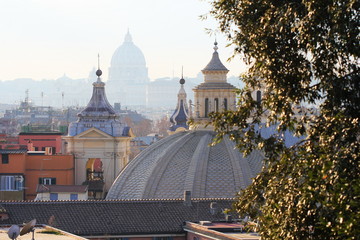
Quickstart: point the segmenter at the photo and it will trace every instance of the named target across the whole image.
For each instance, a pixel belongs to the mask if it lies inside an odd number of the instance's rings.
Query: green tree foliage
[[[360,113],[359,40],[359,1],[351,0],[213,0],[210,15],[217,19],[220,31],[227,35],[231,46],[235,46],[234,57],[240,54],[251,67],[243,79],[247,86],[239,92],[239,106],[235,112],[212,113],[212,123],[218,132],[219,139],[227,133],[245,154],[255,149],[264,151],[265,159],[263,171],[255,178],[253,184],[239,194],[235,207],[240,215],[249,215],[259,221],[261,235],[263,239],[357,239],[360,235],[359,210],[360,176],[359,172],[360,146],[360,128],[359,117]],[[262,138],[256,126],[265,115],[267,125],[277,125],[277,131],[269,138]],[[285,146],[283,136],[284,131],[290,131],[297,135],[306,137],[290,148]],[[260,103],[251,98],[251,92],[260,87],[267,89]]]

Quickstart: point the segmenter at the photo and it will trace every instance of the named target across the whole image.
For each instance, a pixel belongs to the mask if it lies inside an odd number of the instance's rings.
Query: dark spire
[[[178,94],[178,99],[177,106],[174,112],[170,118],[170,123],[171,121],[172,125],[169,130],[172,131],[176,131],[177,128],[182,127],[186,129],[188,129],[187,120],[188,122],[189,116],[189,112],[187,104],[186,96],[187,96],[185,91],[184,88],[185,79],[183,77],[183,69],[182,71],[182,76],[179,82],[181,86],[181,87]]]

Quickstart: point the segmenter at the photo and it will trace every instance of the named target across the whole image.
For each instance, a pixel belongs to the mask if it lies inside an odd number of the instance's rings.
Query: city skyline
[[[134,42],[144,53],[151,80],[164,77],[181,76],[182,65],[184,69],[184,77],[195,77],[206,65],[210,57],[215,36],[206,33],[206,28],[215,30],[217,25],[214,19],[200,20],[199,16],[209,12],[210,6],[207,2],[194,0],[176,1],[157,0],[153,1],[120,1],[110,0],[101,2],[80,0],[76,1],[53,1],[33,0],[29,1],[15,0],[0,3],[0,20],[3,26],[3,43],[1,47],[0,61],[1,71],[0,81],[22,78],[31,78],[35,80],[52,79],[57,79],[65,74],[73,79],[86,78],[93,67],[97,67],[97,55],[100,54],[100,67],[103,71],[103,80],[107,81],[111,58],[116,48],[121,45],[128,30],[131,34]],[[219,44],[219,50],[223,62],[230,71],[228,76],[237,76],[245,71],[246,67],[239,57],[229,62],[225,61],[231,56],[233,49],[229,47],[225,47],[227,43],[223,35],[217,34],[216,38]]]

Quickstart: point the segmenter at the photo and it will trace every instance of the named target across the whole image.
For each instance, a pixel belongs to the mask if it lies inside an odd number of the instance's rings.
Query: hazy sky
[[[213,49],[214,36],[210,36],[205,32],[205,28],[217,29],[216,20],[209,19],[205,21],[200,21],[199,16],[206,13],[210,10],[210,6],[206,1],[194,0],[60,0],[0,0],[0,19],[1,33],[0,56],[0,80],[12,80],[17,78],[54,79],[61,77],[64,73],[71,78],[86,78],[93,67],[97,66],[97,54],[100,53],[100,66],[104,73],[103,77],[106,81],[112,55],[118,46],[122,44],[128,28],[135,44],[143,51],[147,64],[150,79],[154,79],[167,76],[181,76],[181,66],[184,66],[184,76],[193,77],[209,62]],[[229,63],[225,61],[232,54],[232,49],[225,47],[227,43],[224,37],[217,34],[220,58],[230,71],[228,76],[239,75],[246,68],[239,58]]]

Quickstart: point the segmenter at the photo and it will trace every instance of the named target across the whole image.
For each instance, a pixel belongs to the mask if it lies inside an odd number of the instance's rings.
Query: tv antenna
[[[34,228],[36,224],[36,219],[34,219],[32,220],[24,225],[24,226],[20,232],[20,236],[24,235],[30,232],[32,232],[32,240],[35,240],[34,235],[35,228],[34,230]]]
[[[20,227],[17,225],[12,225],[9,229],[7,233],[8,233],[8,237],[13,240],[17,238],[19,236],[20,232]]]

